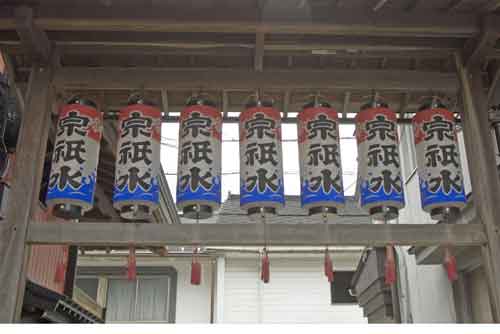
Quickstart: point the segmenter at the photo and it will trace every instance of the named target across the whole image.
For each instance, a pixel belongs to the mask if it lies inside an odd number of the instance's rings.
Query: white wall
[[[367,319],[363,317],[362,309],[356,304],[331,306],[330,287],[323,273],[323,255],[297,256],[282,256],[275,254],[270,256],[270,283],[264,284],[260,279],[260,263],[258,257],[225,257],[224,306],[222,322],[227,323],[366,323]],[[359,253],[334,255],[333,262],[336,270],[354,270],[359,257]]]

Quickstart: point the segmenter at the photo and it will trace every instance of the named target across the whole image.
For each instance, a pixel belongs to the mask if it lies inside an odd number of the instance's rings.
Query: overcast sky
[[[238,124],[223,124],[222,163],[222,202],[226,199],[230,191],[233,194],[239,194],[239,154],[238,131]],[[282,124],[283,150],[283,159],[285,186],[285,195],[300,195],[300,190],[298,149],[297,136],[297,128],[295,124]],[[341,147],[341,153],[345,194],[350,195],[354,195],[357,167],[357,150],[355,138],[352,136],[354,131],[354,125],[340,125]],[[162,127],[162,139],[161,162],[174,199],[175,200],[176,181],[178,144],[178,123],[164,123]]]

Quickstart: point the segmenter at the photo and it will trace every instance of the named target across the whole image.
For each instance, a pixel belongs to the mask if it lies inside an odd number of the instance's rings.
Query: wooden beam
[[[498,175],[495,153],[490,134],[490,127],[488,117],[488,109],[487,99],[482,82],[482,76],[479,64],[473,64],[470,68],[465,67],[460,54],[456,52],[455,61],[462,88],[462,100],[464,104],[464,111],[462,117],[465,143],[469,165],[474,202],[476,206],[477,214],[484,226],[488,242],[488,246],[484,252],[485,267],[488,278],[491,305],[494,322],[500,322],[500,274],[500,238],[499,233],[500,221],[497,217],[500,217],[500,183]]]
[[[15,168],[13,178],[12,190],[10,195],[6,221],[1,224],[0,231],[0,280],[0,323],[14,322],[19,320],[21,312],[25,286],[27,261],[29,254],[29,248],[25,244],[26,233],[33,212],[34,204],[38,201],[47,141],[50,118],[51,71],[47,68],[35,67],[31,81],[30,93],[27,97],[26,104],[26,111],[23,116],[17,147]]]
[[[112,246],[126,246],[132,244],[139,246],[175,246],[179,245],[228,246],[238,245],[243,246],[316,246],[328,244],[334,246],[381,246],[391,243],[398,245],[430,245],[441,244],[464,245],[482,245],[485,241],[484,233],[480,224],[391,224],[383,225],[361,224],[284,224],[166,224],[74,223],[46,223],[42,224],[32,223],[28,235],[29,242],[35,244],[73,244],[85,246],[107,245]]]
[[[482,62],[486,59],[486,55],[492,50],[493,50],[498,39],[498,32],[493,30],[488,27],[484,27],[479,36],[468,40],[463,51],[462,58],[466,67],[473,63]]]
[[[265,20],[259,21],[255,10],[246,10],[236,7],[231,10],[225,7],[217,7],[209,11],[177,10],[163,10],[142,8],[137,11],[115,8],[100,8],[98,12],[90,6],[82,7],[76,6],[39,6],[35,23],[42,29],[49,31],[100,31],[175,32],[217,32],[229,34],[252,33],[259,32],[276,34],[324,34],[354,36],[364,35],[371,36],[471,37],[479,32],[476,15],[457,13],[444,16],[440,13],[426,10],[419,11],[387,10],[374,12],[371,7],[354,11],[348,8],[339,8],[334,11],[326,11],[319,13],[312,19],[307,15],[289,17],[280,13],[266,15]],[[3,30],[13,29],[14,23],[8,10],[0,13],[0,25]]]
[[[431,90],[446,92],[455,92],[458,88],[458,82],[455,73],[394,70],[273,70],[260,72],[237,69],[203,69],[199,70],[187,69],[141,68],[105,68],[83,67],[69,67],[59,69],[55,75],[54,81],[56,86],[62,89],[66,88],[83,89],[137,89],[141,87],[145,89],[199,89],[201,82],[207,88],[215,90],[224,89],[254,90],[257,86],[262,89],[298,90],[303,89],[371,89],[375,87],[381,90],[387,89],[398,91],[427,91]]]
[[[496,104],[500,104],[500,83],[499,85],[500,77],[500,61],[496,60],[489,63],[488,70],[490,74],[491,81],[487,96],[488,102],[489,105]]]
[[[18,7],[14,10],[16,25],[16,29],[24,48],[28,55],[32,57],[34,61],[47,64],[50,59],[52,49],[47,35],[34,24],[33,9],[25,6]]]

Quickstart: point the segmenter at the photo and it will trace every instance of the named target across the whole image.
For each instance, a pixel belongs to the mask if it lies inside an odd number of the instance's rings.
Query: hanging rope
[[[396,281],[396,270],[395,261],[394,248],[392,244],[386,246],[386,257],[384,266],[385,280],[385,284],[389,285],[393,285]]]
[[[198,249],[197,245],[195,245],[193,251],[192,261],[191,266],[191,285],[200,285],[201,283],[201,276],[202,272],[201,263],[199,262],[198,253]],[[199,224],[199,215],[200,209],[199,205],[196,205],[196,224]]]
[[[266,226],[265,213],[261,212],[261,218],[264,229],[264,247],[262,251],[261,260],[261,280],[265,283],[269,283],[270,277],[270,262],[267,250],[267,230]]]
[[[325,247],[324,262],[324,273],[327,278],[329,283],[332,283],[334,280],[334,271],[333,264],[329,251],[328,247],[329,241],[329,228],[328,223],[327,214],[325,211],[323,214],[323,221],[326,227],[327,243]]]
[[[127,279],[130,281],[136,280],[137,275],[136,262],[136,251],[135,246],[129,246],[128,262],[127,267]]]
[[[67,246],[63,246],[63,250],[62,259],[57,265],[55,273],[54,282],[57,283],[62,283],[65,281],[65,277],[67,269],[68,259],[68,248]]]

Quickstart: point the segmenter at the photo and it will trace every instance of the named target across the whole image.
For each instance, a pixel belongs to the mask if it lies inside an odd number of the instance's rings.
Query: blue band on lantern
[[[378,191],[374,192],[369,189],[367,180],[361,180],[360,193],[360,203],[362,207],[369,205],[373,203],[380,203],[382,206],[385,203],[391,204],[392,203],[400,203],[403,207],[405,204],[404,191],[399,192],[394,189],[387,194],[382,186]]]
[[[96,173],[92,171],[92,174],[86,177],[84,176],[82,177],[80,186],[76,188],[72,187],[69,182],[65,184],[64,188],[60,189],[58,182],[51,187],[49,184],[48,191],[46,197],[46,201],[53,200],[72,200],[83,201],[89,205],[93,205],[93,200],[96,181]]]
[[[429,183],[424,180],[420,179],[421,205],[424,210],[429,207],[433,207],[437,206],[441,204],[444,206],[453,206],[453,203],[458,204],[466,203],[466,197],[463,184],[462,182],[461,191],[457,191],[452,188],[449,192],[445,192],[442,185],[438,189],[437,191],[433,192],[429,189]]]
[[[243,186],[240,186],[240,205],[242,206],[253,203],[267,203],[265,202],[274,203],[279,203],[284,206],[285,201],[283,180],[279,179],[277,183],[277,187],[276,192],[268,187],[263,191],[265,192],[260,192],[256,185],[251,192],[247,190],[244,184],[244,180],[240,180],[240,184]]]
[[[148,202],[156,206],[159,202],[159,185],[158,180],[155,176],[154,178],[152,178],[150,183],[151,185],[149,189],[145,189],[138,185],[133,190],[129,189],[128,184],[125,184],[121,189],[115,185],[114,189],[113,198],[113,202],[116,203],[124,201]]]
[[[196,201],[196,202],[203,201],[204,203],[209,202],[213,202],[220,205],[221,199],[221,180],[220,176],[214,176],[211,180],[211,185],[210,189],[205,189],[200,185],[195,189],[191,189],[189,184],[182,188],[178,183],[177,190],[177,202],[179,206],[183,203],[181,202]]]
[[[343,192],[338,192],[332,187],[329,192],[325,192],[323,185],[320,186],[317,191],[313,191],[310,189],[310,185],[308,181],[305,181],[301,186],[301,202],[302,206],[318,203],[323,204],[326,202],[342,204],[345,204],[345,198]]]

